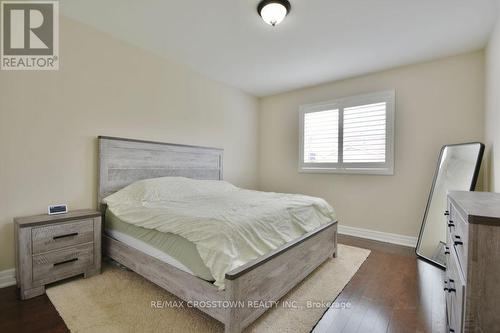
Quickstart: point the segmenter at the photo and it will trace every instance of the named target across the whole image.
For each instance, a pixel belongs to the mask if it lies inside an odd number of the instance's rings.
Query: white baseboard
[[[16,283],[15,269],[13,267],[12,269],[8,269],[6,270],[0,271],[0,288],[2,288],[10,286],[17,284]]]
[[[384,242],[400,245],[411,247],[416,247],[417,241],[416,237],[407,236],[398,234],[382,232],[373,230],[353,227],[342,225],[338,225],[338,233],[340,234],[352,236]]]

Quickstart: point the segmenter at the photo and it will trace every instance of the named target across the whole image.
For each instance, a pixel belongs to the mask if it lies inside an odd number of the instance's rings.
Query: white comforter
[[[164,177],[136,182],[113,194],[104,199],[112,213],[123,221],[137,226],[180,235],[195,244],[201,258],[214,277],[216,286],[223,290],[225,273],[271,251],[284,244],[324,224],[336,219],[333,208],[322,199],[301,195],[261,192],[242,189],[223,181],[196,180],[179,177]]]

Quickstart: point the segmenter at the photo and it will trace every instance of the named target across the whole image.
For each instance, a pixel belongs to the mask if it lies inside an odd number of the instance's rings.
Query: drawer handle
[[[78,258],[75,258],[71,259],[55,263],[52,265],[55,267],[60,265],[69,263],[74,262],[78,260]]]
[[[445,246],[445,250],[444,253],[445,255],[449,255],[450,253],[449,249],[450,250],[451,249],[447,246]]]
[[[450,220],[448,223],[448,227],[451,227],[449,228],[454,227],[455,227],[455,226],[454,222]]]
[[[77,236],[78,234],[78,232],[74,232],[76,233],[65,234],[67,235],[54,236],[53,239],[53,240],[69,237]]]
[[[457,292],[456,291],[454,283],[454,280],[452,279],[447,280],[449,281],[449,285],[447,289],[447,290],[449,293],[453,292]],[[453,283],[453,287],[452,285]]]
[[[445,216],[449,216],[450,214],[448,210],[447,209],[444,213]]]
[[[455,238],[454,245],[463,245],[463,242],[461,241],[461,237],[456,235],[454,236]]]

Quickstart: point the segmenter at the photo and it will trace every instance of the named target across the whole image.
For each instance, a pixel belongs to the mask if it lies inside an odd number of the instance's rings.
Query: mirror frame
[[[445,145],[441,148],[437,162],[437,166],[434,175],[431,187],[424,214],[415,250],[417,257],[442,269],[445,269],[445,266],[438,262],[422,255],[418,253],[419,246],[421,242],[422,235],[424,230],[429,209],[434,192],[435,184],[437,179],[444,150],[448,147],[460,146],[473,145],[479,145],[478,159],[477,159],[471,184],[469,191],[474,191],[476,186],[482,161],[485,148],[484,144],[480,142],[469,142],[465,143],[462,143]],[[444,217],[443,222],[444,224]]]

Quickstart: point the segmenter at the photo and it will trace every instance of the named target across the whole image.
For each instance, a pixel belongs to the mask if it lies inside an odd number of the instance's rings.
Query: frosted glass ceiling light
[[[266,23],[275,26],[281,22],[286,16],[290,12],[291,6],[289,0],[264,0],[259,3],[257,9],[259,14]]]

